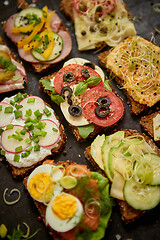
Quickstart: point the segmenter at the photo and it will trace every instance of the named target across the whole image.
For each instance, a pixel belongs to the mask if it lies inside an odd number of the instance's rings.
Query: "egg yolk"
[[[56,197],[52,203],[52,210],[55,215],[60,219],[65,220],[72,218],[74,216],[78,209],[78,205],[77,202],[74,197],[71,196],[66,194],[61,194]]]
[[[44,198],[45,201],[50,200],[51,197],[54,189],[54,185],[53,182],[50,181],[50,177],[49,174],[41,172],[36,174],[30,179],[28,186],[28,189],[31,196],[36,199],[38,200],[42,200]]]

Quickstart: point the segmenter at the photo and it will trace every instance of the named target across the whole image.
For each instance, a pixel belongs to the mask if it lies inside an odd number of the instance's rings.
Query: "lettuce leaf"
[[[92,124],[90,124],[83,126],[79,126],[78,129],[80,136],[84,139],[86,139],[89,135],[89,134],[93,132],[95,128],[94,124],[90,123]]]
[[[79,240],[85,240],[83,239],[92,240],[98,240],[102,239],[105,235],[105,233],[112,211],[112,203],[109,194],[109,183],[108,179],[97,172],[92,172],[92,178],[99,181],[98,182],[98,183],[101,195],[101,203],[100,201],[101,209],[101,214],[99,222],[99,225],[96,231],[92,231],[88,229],[85,230],[87,231],[78,234],[76,239]]]

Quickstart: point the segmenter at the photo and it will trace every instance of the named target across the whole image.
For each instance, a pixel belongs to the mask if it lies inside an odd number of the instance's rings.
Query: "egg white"
[[[58,218],[53,212],[52,209],[52,204],[56,196],[54,196],[47,207],[46,212],[46,225],[48,225],[49,224],[51,228],[58,232],[66,232],[74,228],[81,220],[83,213],[83,207],[81,203],[78,198],[77,198],[72,195],[71,195],[76,201],[78,205],[78,209],[74,216],[70,219],[63,220]],[[62,192],[64,194],[70,195],[70,194]]]
[[[27,186],[28,192],[29,190],[28,186],[31,179],[35,174],[39,173],[43,172],[41,173],[46,173],[51,174],[52,169],[56,166],[48,164],[47,164],[43,164],[45,165],[41,165],[36,168],[30,175],[27,181]],[[59,193],[63,191],[63,188],[58,181],[57,183],[56,181],[58,179],[58,175],[60,179],[62,177],[61,173],[62,174],[61,170],[57,171],[55,175],[55,179],[54,180],[54,176],[52,176],[52,181],[54,181],[55,180],[55,183],[53,192],[53,196],[55,196],[59,194]],[[37,199],[32,196],[30,196],[34,199],[39,202],[43,202],[43,200]]]

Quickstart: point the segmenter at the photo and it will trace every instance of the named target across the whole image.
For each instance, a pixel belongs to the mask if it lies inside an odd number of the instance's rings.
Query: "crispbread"
[[[157,74],[159,75],[158,71],[159,62],[156,58],[160,52],[159,48],[150,42],[138,36],[134,37],[130,37],[125,40],[116,47],[116,48],[103,52],[99,54],[99,61],[102,66],[114,77],[116,81],[120,86],[123,90],[127,97],[130,103],[130,109],[131,113],[137,115],[147,110],[151,107],[157,102],[159,97],[158,86],[154,82],[157,78]],[[131,65],[136,64],[136,59],[138,59],[138,64],[141,61],[140,65],[137,64],[136,69],[133,71],[131,67],[127,66],[129,59],[127,56],[124,64],[124,60],[120,62],[116,61],[114,57],[117,53],[117,59],[123,57],[123,50],[119,54],[120,49],[124,46],[128,44],[129,47],[135,43],[136,41],[140,44],[144,46],[145,50],[140,50],[142,46],[139,46],[139,57],[136,58],[132,60]],[[152,61],[151,63],[150,70],[147,70],[147,66],[140,59],[140,55],[144,53],[143,61],[149,64],[148,60],[150,52],[151,46],[154,46],[153,54],[155,54],[155,60],[153,56],[150,61]],[[144,82],[143,78],[150,79],[146,81],[147,87],[140,90],[135,90]],[[126,80],[127,78],[132,80],[134,73],[135,83],[131,82],[130,86]],[[148,92],[144,94],[144,91],[147,91],[149,88]],[[128,51],[125,49],[125,54]],[[153,86],[150,85],[153,81]],[[130,52],[132,51],[128,50],[129,54]],[[146,74],[150,75],[146,77]],[[119,69],[118,67],[117,63],[119,65]],[[137,83],[137,88],[135,87]],[[143,68],[144,65],[144,70]],[[151,86],[151,91],[150,89]],[[156,87],[157,86],[157,90]]]
[[[145,212],[146,211],[137,210],[128,205],[126,201],[121,200],[117,200],[118,204],[120,208],[120,211],[122,216],[122,220],[126,222],[124,223],[129,223],[135,221],[136,219],[141,217]],[[148,144],[149,144],[156,153],[160,156],[160,152],[158,148],[154,143],[152,139],[143,133],[139,133],[137,130],[133,130],[129,129],[127,130],[123,130],[125,133],[125,137],[137,135],[137,134],[143,136]],[[85,150],[85,155],[86,159],[90,162],[95,169],[96,171],[100,171],[101,173],[105,175],[105,173],[98,165],[94,160],[92,157],[90,152],[91,146],[88,146]]]

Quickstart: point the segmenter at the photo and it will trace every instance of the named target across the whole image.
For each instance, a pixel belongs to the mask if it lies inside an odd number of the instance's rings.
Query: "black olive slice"
[[[73,92],[71,88],[67,86],[65,87],[63,87],[61,91],[61,95],[65,100],[65,97],[67,97],[69,100],[71,97]],[[68,91],[68,95],[66,96],[65,95],[65,92]]]
[[[68,109],[68,110],[70,114],[71,115],[75,117],[79,117],[82,113],[82,108],[80,106],[76,105],[70,105]]]
[[[97,106],[95,110],[95,114],[100,118],[104,118],[108,115],[110,111],[108,106],[102,105],[98,106]]]
[[[68,72],[64,74],[63,77],[63,81],[67,82],[71,83],[70,82],[74,81],[75,77],[75,76],[72,72]]]
[[[86,69],[82,69],[81,71],[81,75],[86,78],[89,78],[90,76],[88,69],[84,68]]]
[[[100,105],[109,106],[110,104],[110,99],[107,97],[100,97],[97,101]]]
[[[83,64],[85,65],[83,66],[87,66],[93,69],[94,71],[95,69],[95,64],[91,62],[87,62]]]

